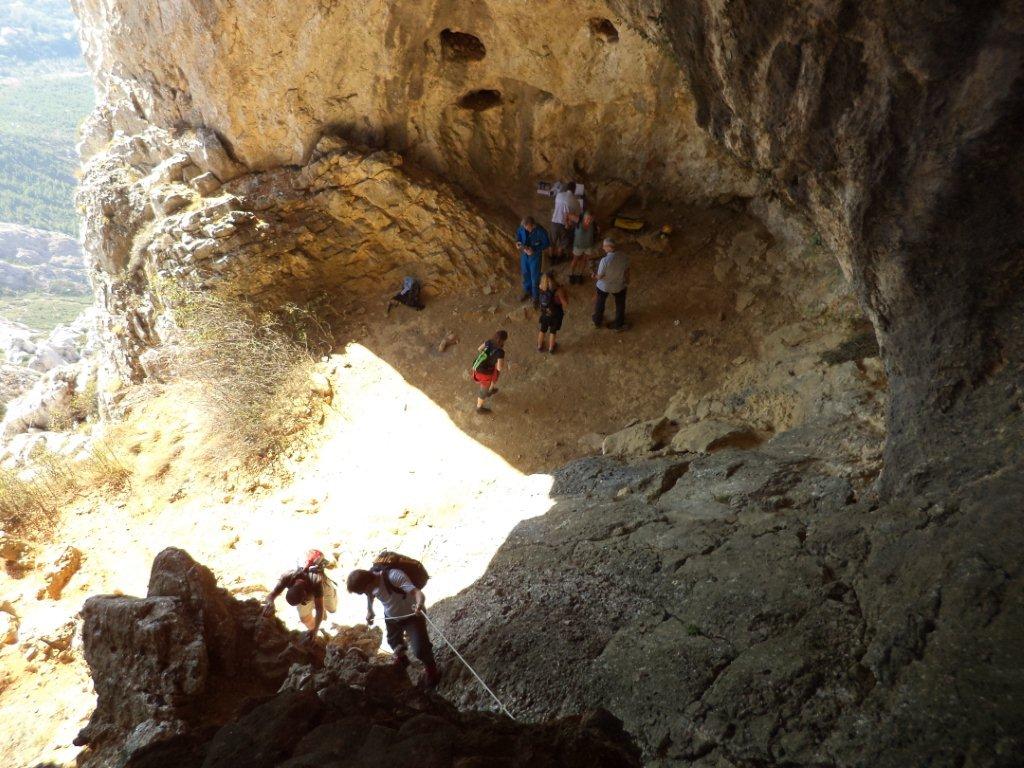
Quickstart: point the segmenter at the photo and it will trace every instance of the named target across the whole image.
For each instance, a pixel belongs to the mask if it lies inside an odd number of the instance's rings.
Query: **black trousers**
[[[625,323],[626,300],[627,288],[621,289],[621,291],[611,294],[614,298],[615,304],[615,319],[613,323],[613,327],[618,328],[622,327]],[[606,303],[609,293],[597,288],[596,293],[594,312],[592,319],[596,326],[601,326],[603,323]]]
[[[425,620],[422,616],[418,615],[402,619],[385,619],[386,637],[388,644],[396,655],[405,655],[407,648],[411,650],[414,656],[428,667],[436,666],[432,645],[429,637]]]

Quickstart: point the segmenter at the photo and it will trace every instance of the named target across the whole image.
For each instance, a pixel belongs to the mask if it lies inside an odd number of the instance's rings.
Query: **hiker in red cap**
[[[314,549],[305,554],[304,564],[282,575],[276,586],[266,599],[264,604],[263,615],[269,617],[275,613],[274,601],[284,591],[287,602],[297,608],[300,620],[309,630],[308,639],[314,639],[324,618],[325,610],[334,613],[337,609],[337,599],[336,584],[324,573],[328,562],[321,551]]]

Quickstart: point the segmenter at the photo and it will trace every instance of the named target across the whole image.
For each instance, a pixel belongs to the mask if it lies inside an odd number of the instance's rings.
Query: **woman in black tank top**
[[[563,321],[568,299],[567,292],[557,281],[553,272],[548,272],[541,279],[539,287],[540,317],[540,327],[537,343],[537,352],[544,352],[555,353],[557,347],[556,336],[560,329]]]

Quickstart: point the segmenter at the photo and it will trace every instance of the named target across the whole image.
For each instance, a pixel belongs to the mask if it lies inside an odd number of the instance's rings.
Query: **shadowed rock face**
[[[500,716],[460,712],[444,701],[414,688],[405,672],[376,656],[382,634],[377,630],[347,633],[325,649],[300,646],[301,634],[287,633],[277,619],[261,620],[257,601],[238,602],[218,588],[213,574],[181,550],[166,549],[155,558],[147,598],[103,596],[89,599],[84,610],[83,644],[98,694],[97,709],[77,741],[91,746],[78,764],[89,767],[147,768],[336,767],[388,765],[429,766],[507,766],[603,768],[638,768],[638,753],[617,719],[600,710],[544,725],[519,724]]]
[[[889,491],[952,486],[1021,460],[1021,407],[1024,252],[1024,171],[1014,159],[1024,152],[1024,17],[1018,2],[917,4],[899,0],[799,3],[741,0],[724,4],[705,2],[618,3],[626,13],[640,5],[659,16],[697,104],[697,121],[732,154],[771,179],[776,194],[810,214],[852,278],[873,319],[887,365],[892,394],[885,478]]]
[[[782,434],[753,450],[724,449],[706,456],[680,455],[625,462],[605,456],[580,460],[556,472],[551,512],[518,525],[475,585],[432,609],[433,618],[517,717],[542,718],[599,704],[618,716],[641,745],[649,767],[828,766],[885,768],[919,765],[1015,767],[1024,748],[1023,676],[1018,650],[1024,643],[1024,576],[1019,565],[1024,533],[1018,509],[1024,501],[1024,476],[1009,473],[987,478],[935,505],[921,498],[880,505],[856,496],[858,462],[835,452],[858,453],[871,432],[854,433],[847,421],[818,421]],[[488,705],[480,689],[445,648],[438,659],[449,671],[441,691],[459,705]]]

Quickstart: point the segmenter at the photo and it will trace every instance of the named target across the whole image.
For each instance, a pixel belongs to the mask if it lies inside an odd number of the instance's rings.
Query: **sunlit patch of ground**
[[[132,490],[119,500],[89,499],[68,512],[60,538],[84,551],[84,563],[59,602],[40,603],[29,597],[39,587],[35,575],[6,580],[1,593],[24,592],[22,636],[45,634],[64,620],[91,594],[117,592],[144,596],[152,557],[167,546],[179,546],[213,569],[223,585],[236,594],[262,597],[282,572],[292,567],[306,549],[316,546],[338,560],[334,576],[343,585],[339,611],[329,619],[345,625],[363,621],[365,600],[344,594],[343,581],[349,569],[370,564],[375,553],[389,547],[423,559],[433,574],[426,594],[431,601],[456,593],[481,575],[494,552],[518,521],[547,512],[551,479],[545,475],[526,476],[457,428],[441,408],[403,379],[392,367],[361,345],[352,344],[325,364],[335,390],[323,424],[291,449],[282,462],[280,476],[291,479],[219,480],[216,454],[208,451],[206,430],[167,393],[121,430],[118,438],[135,458]],[[0,696],[2,723],[21,723],[16,731],[5,735],[0,764],[20,764],[27,757],[62,762],[74,755],[68,744],[92,706],[91,688],[81,656],[69,665],[38,664],[30,674],[14,647],[0,657],[16,680]],[[294,612],[281,600],[278,613],[297,628]]]

